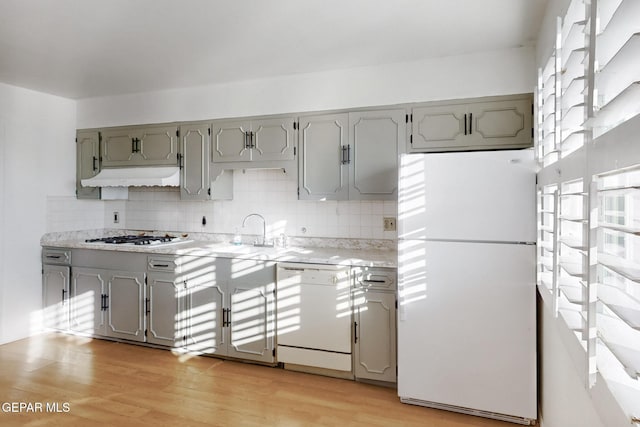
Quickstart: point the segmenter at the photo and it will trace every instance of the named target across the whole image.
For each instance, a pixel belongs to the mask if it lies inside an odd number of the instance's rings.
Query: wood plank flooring
[[[0,426],[285,426],[416,426],[439,427],[508,427],[512,424],[399,403],[396,390],[361,383],[212,358],[173,354],[169,351],[113,342],[49,333],[0,346]],[[32,411],[11,412],[11,402],[33,403]],[[47,410],[46,403],[59,405]],[[37,403],[42,403],[42,411],[37,410]]]

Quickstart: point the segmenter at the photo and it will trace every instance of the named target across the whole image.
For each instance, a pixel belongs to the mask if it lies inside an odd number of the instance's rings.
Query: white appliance
[[[277,263],[277,361],[285,364],[285,368],[309,367],[333,371],[338,376],[350,376],[352,371],[351,342],[350,268],[345,266],[290,263]]]
[[[401,161],[398,214],[399,246],[398,393],[402,402],[444,409],[529,425],[537,416],[536,387],[535,202],[535,175],[533,150],[520,150],[402,155]]]

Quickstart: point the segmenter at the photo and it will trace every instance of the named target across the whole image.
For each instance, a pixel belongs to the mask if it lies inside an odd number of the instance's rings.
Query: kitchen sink
[[[227,254],[236,256],[241,255],[245,255],[255,257],[261,259],[268,259],[287,251],[285,249],[270,247],[264,247],[249,245],[236,245],[228,243],[219,243],[208,245],[207,249],[222,255]]]

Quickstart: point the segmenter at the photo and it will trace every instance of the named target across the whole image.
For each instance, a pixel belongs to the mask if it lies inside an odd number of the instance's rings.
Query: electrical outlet
[[[114,211],[113,214],[113,223],[115,224],[119,223],[119,213],[118,211]]]
[[[396,231],[396,218],[394,217],[384,217],[383,220],[383,227],[384,231]]]

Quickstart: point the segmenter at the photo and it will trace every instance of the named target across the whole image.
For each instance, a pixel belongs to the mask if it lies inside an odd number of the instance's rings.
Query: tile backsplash
[[[46,228],[47,232],[55,232],[79,230],[104,228],[105,224],[105,212],[104,203],[100,201],[88,200],[78,200],[74,197],[48,196],[46,203]]]
[[[288,236],[375,239],[396,239],[397,231],[383,231],[383,216],[397,217],[397,203],[392,201],[302,201],[297,199],[297,177],[278,170],[235,170],[234,175],[234,198],[228,201],[181,201],[178,188],[130,188],[128,201],[82,201],[66,198],[48,198],[48,231],[64,231],[87,228],[125,228],[130,229],[220,233],[262,234],[262,222],[257,218],[248,218],[245,229],[241,227],[243,218],[250,213],[258,213],[266,219],[268,236],[276,237],[283,233]],[[113,212],[118,212],[119,222],[113,223]]]

